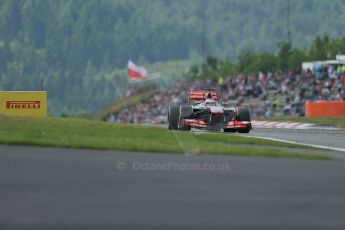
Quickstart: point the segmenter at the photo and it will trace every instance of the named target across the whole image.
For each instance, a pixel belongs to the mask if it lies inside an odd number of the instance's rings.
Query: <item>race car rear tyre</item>
[[[246,121],[250,122],[251,121],[250,116],[249,110],[246,108],[240,108],[238,112],[238,117],[240,121]]]
[[[191,129],[191,127],[189,126],[185,126],[181,128],[181,130],[186,131],[190,131]]]
[[[173,105],[175,106],[169,106],[168,115],[169,129],[172,130],[177,130],[179,129],[180,115],[180,106],[179,106]]]
[[[251,122],[250,116],[250,112],[249,111],[247,108],[240,108],[238,112],[238,117],[239,121],[244,121]],[[241,133],[249,133],[249,132],[251,129],[251,123],[249,123],[247,128],[243,129],[238,129],[238,132]]]
[[[238,129],[238,133],[249,133],[251,129],[252,128],[247,128],[243,129]]]
[[[225,127],[224,132],[237,132],[237,129],[235,128],[226,128]]]

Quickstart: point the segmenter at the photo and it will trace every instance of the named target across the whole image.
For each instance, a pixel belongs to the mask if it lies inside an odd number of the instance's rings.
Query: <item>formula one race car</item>
[[[249,110],[245,108],[240,108],[229,106],[224,103],[222,104],[218,102],[218,95],[216,90],[212,89],[204,89],[206,90],[190,91],[188,96],[189,100],[189,105],[175,105],[169,106],[168,117],[169,129],[174,130],[183,130],[188,131],[192,128],[220,131],[222,129],[226,132],[232,132],[247,133],[252,129]]]

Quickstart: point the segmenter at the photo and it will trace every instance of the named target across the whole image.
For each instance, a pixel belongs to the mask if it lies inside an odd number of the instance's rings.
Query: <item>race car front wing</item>
[[[251,123],[248,121],[242,121],[234,120],[226,123],[225,122],[223,128],[230,129],[246,129],[251,128]],[[205,121],[196,119],[185,119],[184,122],[184,126],[189,126],[193,128],[210,128],[213,126],[209,126]]]

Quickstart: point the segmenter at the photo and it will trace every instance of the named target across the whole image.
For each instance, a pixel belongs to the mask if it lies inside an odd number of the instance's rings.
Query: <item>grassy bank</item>
[[[98,120],[102,120],[110,114],[119,112],[123,109],[127,107],[135,105],[139,103],[142,99],[146,99],[150,98],[153,94],[154,92],[153,90],[149,90],[149,91],[132,96],[124,98],[123,100],[118,100],[107,106],[95,114],[93,118]]]
[[[319,155],[299,153],[294,148],[305,148],[304,146],[273,141],[250,138],[233,135],[215,134],[201,134],[189,132],[171,131],[165,129],[148,126],[125,124],[116,124],[90,120],[66,118],[20,118],[0,117],[0,143],[5,144],[48,146],[75,148],[85,148],[115,150],[151,152],[182,153],[227,154],[253,156],[264,156],[313,159],[328,159],[328,157]],[[272,147],[286,147],[282,150],[272,149]],[[260,149],[255,147],[260,145]]]

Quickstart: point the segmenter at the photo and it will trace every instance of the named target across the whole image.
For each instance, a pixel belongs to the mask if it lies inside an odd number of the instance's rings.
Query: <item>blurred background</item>
[[[192,88],[215,87],[221,90],[223,99],[237,105],[249,107],[254,118],[277,115],[304,115],[303,105],[306,100],[344,100],[344,70],[342,65],[319,65],[303,71],[302,62],[335,59],[336,55],[345,54],[345,0],[325,0],[216,0],[61,0],[57,1],[37,0],[0,0],[0,90],[48,90],[49,115],[60,116],[81,116],[117,122],[146,123],[164,123],[168,104],[186,103],[186,91]],[[130,59],[147,70],[152,80],[133,82],[127,78],[127,64]]]

